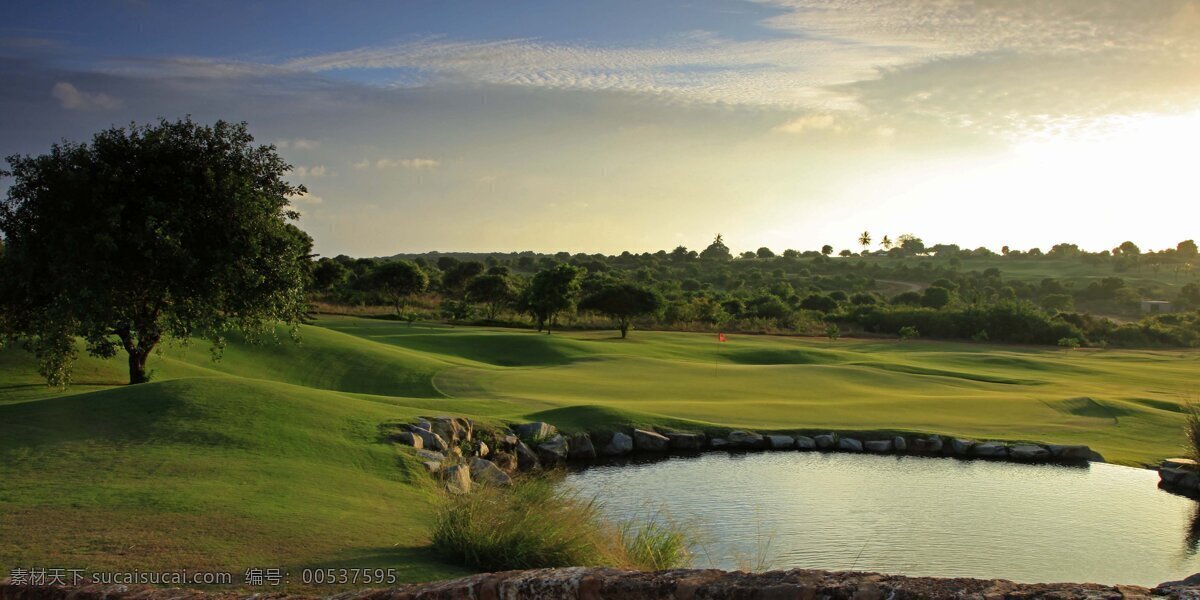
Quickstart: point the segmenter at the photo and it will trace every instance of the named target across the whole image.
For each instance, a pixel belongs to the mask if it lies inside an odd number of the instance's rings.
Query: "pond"
[[[601,500],[611,516],[626,518],[655,513],[688,523],[702,540],[695,567],[854,570],[921,576],[999,578],[1023,582],[1084,582],[1153,585],[1200,572],[1197,548],[1200,537],[1196,502],[1158,489],[1154,471],[1096,463],[1085,467],[1033,465],[935,458],[804,452],[770,453],[707,453],[695,456],[591,466],[569,474],[563,485]]]

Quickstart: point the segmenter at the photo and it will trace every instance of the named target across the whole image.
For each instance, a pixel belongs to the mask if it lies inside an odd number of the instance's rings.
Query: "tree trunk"
[[[147,360],[151,352],[161,338],[161,334],[154,329],[147,333],[147,328],[138,328],[138,338],[135,343],[132,327],[126,326],[118,329],[115,333],[120,339],[128,355],[128,360],[130,379],[130,384],[147,383],[149,379],[146,367]]]
[[[626,338],[628,329],[629,327],[629,323],[625,321],[621,321],[619,325],[622,340]]]
[[[128,359],[130,378],[130,384],[136,384],[145,383],[149,381],[146,370],[146,365],[149,352],[134,351],[129,354]]]

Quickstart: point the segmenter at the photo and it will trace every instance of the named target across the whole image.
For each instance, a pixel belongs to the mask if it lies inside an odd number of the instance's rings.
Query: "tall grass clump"
[[[1185,420],[1185,431],[1187,439],[1187,452],[1190,458],[1200,461],[1200,405],[1189,397],[1183,401]]]
[[[615,523],[605,517],[598,502],[560,488],[552,477],[518,479],[509,487],[475,487],[469,495],[443,497],[433,527],[432,546],[448,560],[485,571],[578,566],[609,566],[650,570],[689,565],[691,555],[685,529],[666,519],[658,518],[642,522]]]

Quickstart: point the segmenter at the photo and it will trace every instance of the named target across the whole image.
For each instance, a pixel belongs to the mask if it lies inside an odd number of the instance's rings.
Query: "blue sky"
[[[0,40],[0,153],[38,153],[60,138],[81,140],[109,125],[191,114],[199,120],[247,120],[260,142],[277,144],[311,194],[296,200],[322,254],[377,255],[426,250],[555,250],[612,252],[702,245],[721,231],[736,249],[850,247],[861,230],[971,245],[1047,246],[1066,240],[1101,249],[1132,237],[1145,247],[1166,247],[1195,234],[1200,194],[1187,157],[1200,153],[1200,0],[1136,3],[1120,0],[765,0],[750,2],[146,2],[6,2]],[[1147,201],[1160,211],[1130,214],[1128,206]]]

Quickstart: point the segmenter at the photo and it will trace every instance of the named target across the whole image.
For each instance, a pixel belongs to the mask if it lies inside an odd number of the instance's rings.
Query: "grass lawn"
[[[302,344],[232,344],[221,362],[213,363],[204,345],[169,346],[151,362],[155,383],[124,387],[123,360],[80,359],[73,387],[63,392],[44,387],[31,357],[16,349],[0,350],[0,572],[19,566],[101,569],[227,569],[318,566],[397,567],[402,580],[436,579],[464,573],[425,552],[433,497],[411,457],[380,438],[379,423],[427,414],[463,414],[486,420],[545,419],[571,431],[632,424],[690,428],[748,427],[764,431],[846,430],[934,432],[983,438],[1089,444],[1114,463],[1143,464],[1182,452],[1182,401],[1195,391],[1200,351],[1072,350],[932,341],[841,341],[734,335],[724,345],[703,334],[635,331],[623,342],[612,332],[557,333],[550,337],[529,331],[438,326],[336,316],[304,328]]]

